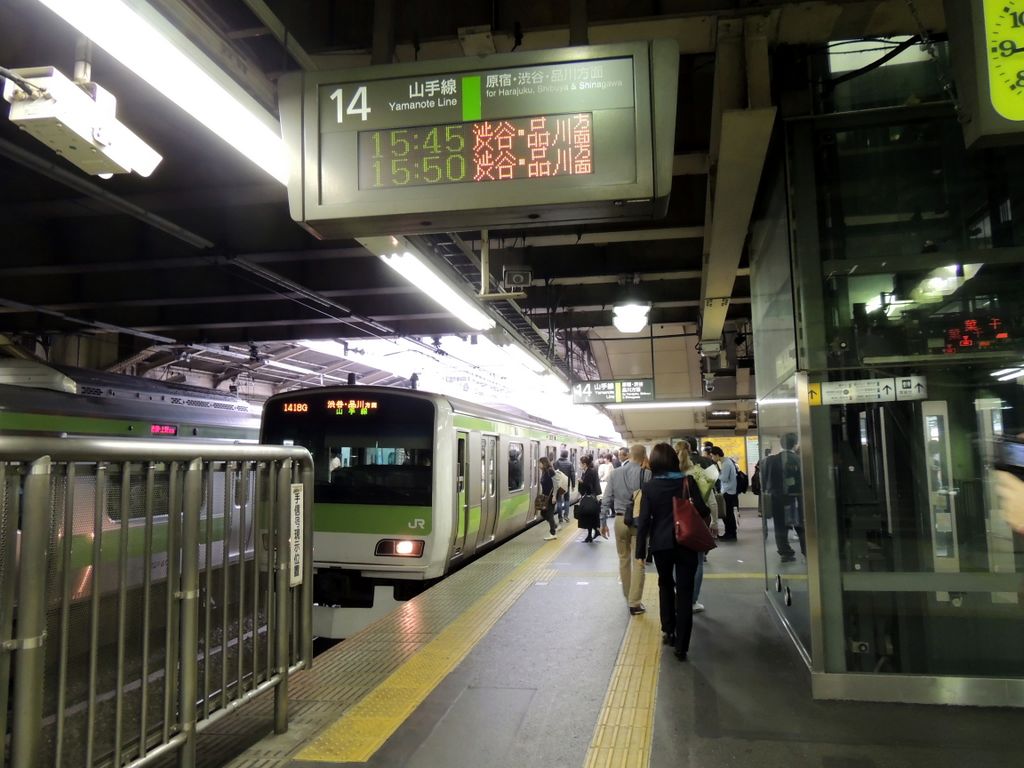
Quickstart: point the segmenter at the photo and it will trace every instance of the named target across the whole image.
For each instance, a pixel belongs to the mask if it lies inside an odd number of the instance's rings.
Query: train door
[[[527,518],[533,518],[537,516],[536,508],[534,505],[534,500],[540,491],[539,482],[539,474],[540,472],[538,464],[540,456],[540,446],[539,441],[534,440],[530,442],[530,462],[529,481],[530,511]]]
[[[480,491],[481,501],[480,524],[479,536],[476,543],[478,548],[483,546],[494,540],[496,527],[498,519],[498,508],[497,489],[498,485],[497,468],[497,435],[482,435],[480,456],[481,468],[481,484]]]
[[[455,528],[452,551],[454,555],[462,554],[465,545],[470,516],[469,512],[468,475],[469,437],[467,432],[457,432],[457,452],[455,472],[456,493]]]

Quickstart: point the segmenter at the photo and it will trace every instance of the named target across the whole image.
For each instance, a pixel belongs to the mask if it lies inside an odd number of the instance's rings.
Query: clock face
[[[984,17],[985,47],[990,95],[993,107],[1001,116],[1009,120],[1024,121],[1024,0],[984,0]]]

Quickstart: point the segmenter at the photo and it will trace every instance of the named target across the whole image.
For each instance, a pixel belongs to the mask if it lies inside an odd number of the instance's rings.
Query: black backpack
[[[751,487],[751,482],[749,477],[742,470],[737,467],[736,470],[736,494],[745,494],[747,489]]]

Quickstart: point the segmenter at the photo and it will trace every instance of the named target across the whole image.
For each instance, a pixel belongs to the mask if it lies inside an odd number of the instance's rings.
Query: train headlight
[[[406,540],[384,539],[377,542],[374,555],[381,556],[408,557],[422,557],[424,546],[424,541],[420,539]]]

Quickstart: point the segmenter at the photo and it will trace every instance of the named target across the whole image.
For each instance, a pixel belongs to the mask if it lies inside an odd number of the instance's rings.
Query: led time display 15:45
[[[363,190],[426,185],[542,178],[573,175],[588,175],[594,172],[592,113],[576,113],[367,131],[358,134],[359,188]]]

